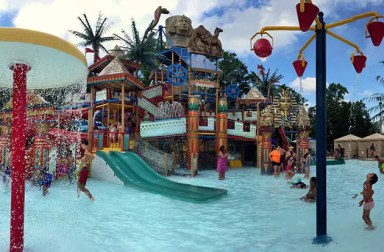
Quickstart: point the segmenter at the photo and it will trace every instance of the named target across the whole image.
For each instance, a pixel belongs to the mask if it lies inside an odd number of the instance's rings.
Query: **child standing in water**
[[[372,185],[376,183],[378,180],[377,174],[373,173],[369,173],[366,178],[367,178],[363,185],[363,191],[359,194],[363,194],[363,198],[359,203],[360,208],[364,203],[363,209],[363,213],[362,217],[364,221],[368,226],[367,228],[368,230],[372,230],[375,228],[374,227],[370,218],[370,213],[371,209],[373,209],[374,205],[374,201],[372,195],[373,197],[374,192],[372,188]],[[353,198],[357,198],[358,194],[355,194]]]

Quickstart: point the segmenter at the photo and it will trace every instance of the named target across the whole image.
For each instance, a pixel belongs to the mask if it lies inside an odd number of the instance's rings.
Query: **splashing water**
[[[169,103],[167,100],[165,103],[161,102],[158,106],[158,107],[160,111],[159,115],[155,115],[155,119],[160,119],[179,118],[184,117],[184,111],[182,105],[178,102]]]

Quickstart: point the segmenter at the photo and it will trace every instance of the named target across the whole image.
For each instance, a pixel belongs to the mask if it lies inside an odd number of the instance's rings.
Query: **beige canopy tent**
[[[342,149],[343,147],[345,151],[344,156],[350,158],[358,156],[358,148],[359,142],[362,138],[356,136],[351,134],[350,134],[334,140],[334,147],[337,148],[339,144]]]
[[[370,150],[370,146],[373,144],[375,148],[377,156],[383,156],[384,154],[384,135],[377,133],[373,134],[361,139],[359,142],[358,148],[359,154],[358,153],[359,158],[364,158],[371,157]]]

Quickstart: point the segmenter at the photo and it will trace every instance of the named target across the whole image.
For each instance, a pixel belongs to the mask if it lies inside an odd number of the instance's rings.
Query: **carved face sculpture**
[[[191,20],[187,17],[183,15],[184,16],[180,16],[176,17],[174,25],[176,34],[185,36],[189,35],[189,34],[192,29]]]
[[[178,15],[176,16],[172,16],[166,19],[166,34],[172,45],[173,46],[182,47],[186,47],[186,42],[189,37],[192,30],[192,20],[187,17],[183,15],[182,16]]]
[[[288,111],[290,109],[291,105],[291,97],[287,96],[283,96],[280,98],[279,107],[282,111]]]

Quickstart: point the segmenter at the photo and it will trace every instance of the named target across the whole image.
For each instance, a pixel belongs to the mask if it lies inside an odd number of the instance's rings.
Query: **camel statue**
[[[216,28],[213,35],[207,38],[206,41],[209,47],[208,48],[210,54],[217,56],[222,55],[222,46],[221,42],[218,38],[219,34],[224,31],[221,28],[217,27]]]

